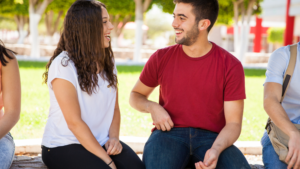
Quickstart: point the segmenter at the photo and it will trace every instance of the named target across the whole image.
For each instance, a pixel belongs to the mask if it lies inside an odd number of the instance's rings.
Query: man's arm
[[[226,124],[219,134],[212,147],[206,152],[205,157],[203,162],[196,163],[196,167],[198,164],[203,169],[211,169],[216,167],[219,156],[221,153],[223,151],[234,143],[238,138],[241,132],[242,122],[244,104],[244,100],[239,100],[235,101],[225,101],[224,104],[224,110],[226,122]]]
[[[154,88],[149,87],[144,84],[139,80],[138,80],[132,91],[130,95],[130,99],[129,101],[131,106],[137,110],[141,112],[147,113],[151,113],[152,119],[155,125],[158,130],[166,131],[170,131],[174,126],[174,125],[167,111],[161,106],[158,103],[148,100],[149,95],[153,92]]]
[[[289,118],[287,114],[280,103],[282,92],[282,85],[277,83],[271,82],[267,82],[264,86],[264,108],[267,113],[275,124],[278,127],[285,133],[290,137],[289,144],[289,152],[287,156],[286,161],[289,165],[288,164],[288,169],[292,168],[294,165],[294,169],[296,169],[300,168],[300,133],[297,128],[293,125]]]

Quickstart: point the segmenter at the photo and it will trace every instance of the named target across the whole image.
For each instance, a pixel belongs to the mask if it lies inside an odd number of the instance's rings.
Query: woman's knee
[[[143,163],[136,153],[126,144],[122,142],[121,143],[123,147],[123,148],[122,152],[118,155],[115,156],[111,156],[116,165],[118,169],[124,169],[128,168],[133,169],[145,169],[145,167]]]

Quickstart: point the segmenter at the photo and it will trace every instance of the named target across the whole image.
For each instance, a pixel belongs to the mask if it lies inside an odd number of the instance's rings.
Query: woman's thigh
[[[69,145],[60,147],[52,148],[43,147],[42,150],[42,158],[46,166],[50,169],[97,169],[101,168],[102,169],[111,169],[106,163],[96,156],[85,149],[82,145],[78,144],[73,144]]]
[[[145,169],[145,167],[141,160],[137,155],[129,146],[122,142],[121,142],[123,149],[121,153],[117,155],[111,157],[115,164],[117,168],[118,169]]]
[[[10,134],[8,134],[1,139],[0,140],[0,169],[7,169],[11,166],[13,159],[15,150],[15,146],[13,140],[13,139]]]
[[[263,147],[263,161],[265,168],[266,169],[280,169],[287,168],[287,165],[281,161],[280,162],[279,157],[276,153],[270,141],[269,137],[265,131],[263,138],[262,136],[261,142]]]

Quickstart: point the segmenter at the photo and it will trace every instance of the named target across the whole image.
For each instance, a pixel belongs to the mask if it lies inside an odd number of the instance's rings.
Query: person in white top
[[[49,114],[43,137],[42,146],[42,158],[47,167],[51,169],[111,169],[145,169],[144,165],[137,155],[125,144],[119,140],[120,120],[120,111],[118,101],[117,78],[117,72],[110,43],[110,34],[113,28],[106,7],[103,3],[94,0],[86,1],[81,0],[75,2],[70,8],[67,13],[64,22],[64,28],[58,46],[46,67],[46,71],[44,75],[45,82],[48,86],[50,98],[50,105]]]

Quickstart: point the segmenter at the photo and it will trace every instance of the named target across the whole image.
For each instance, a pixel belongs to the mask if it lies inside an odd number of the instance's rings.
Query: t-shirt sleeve
[[[66,80],[73,84],[76,89],[77,89],[77,78],[76,73],[70,62],[71,61],[67,61],[67,58],[56,58],[51,64],[48,73],[48,79],[47,83],[50,89],[52,89],[52,81],[57,78]]]
[[[158,52],[155,52],[149,59],[146,64],[140,76],[140,81],[144,84],[149,87],[157,87],[159,85],[158,78],[158,63],[157,59],[158,55]]]
[[[274,52],[272,54],[270,57],[266,73],[266,78],[265,83],[268,82],[273,82],[278,83],[282,85],[283,83],[284,75],[287,67],[289,63],[289,51],[288,47],[284,47],[280,48]]]
[[[241,100],[246,99],[245,86],[245,76],[243,67],[241,63],[239,63],[235,65],[227,72],[227,75],[225,81],[224,100],[224,101],[228,101]]]

